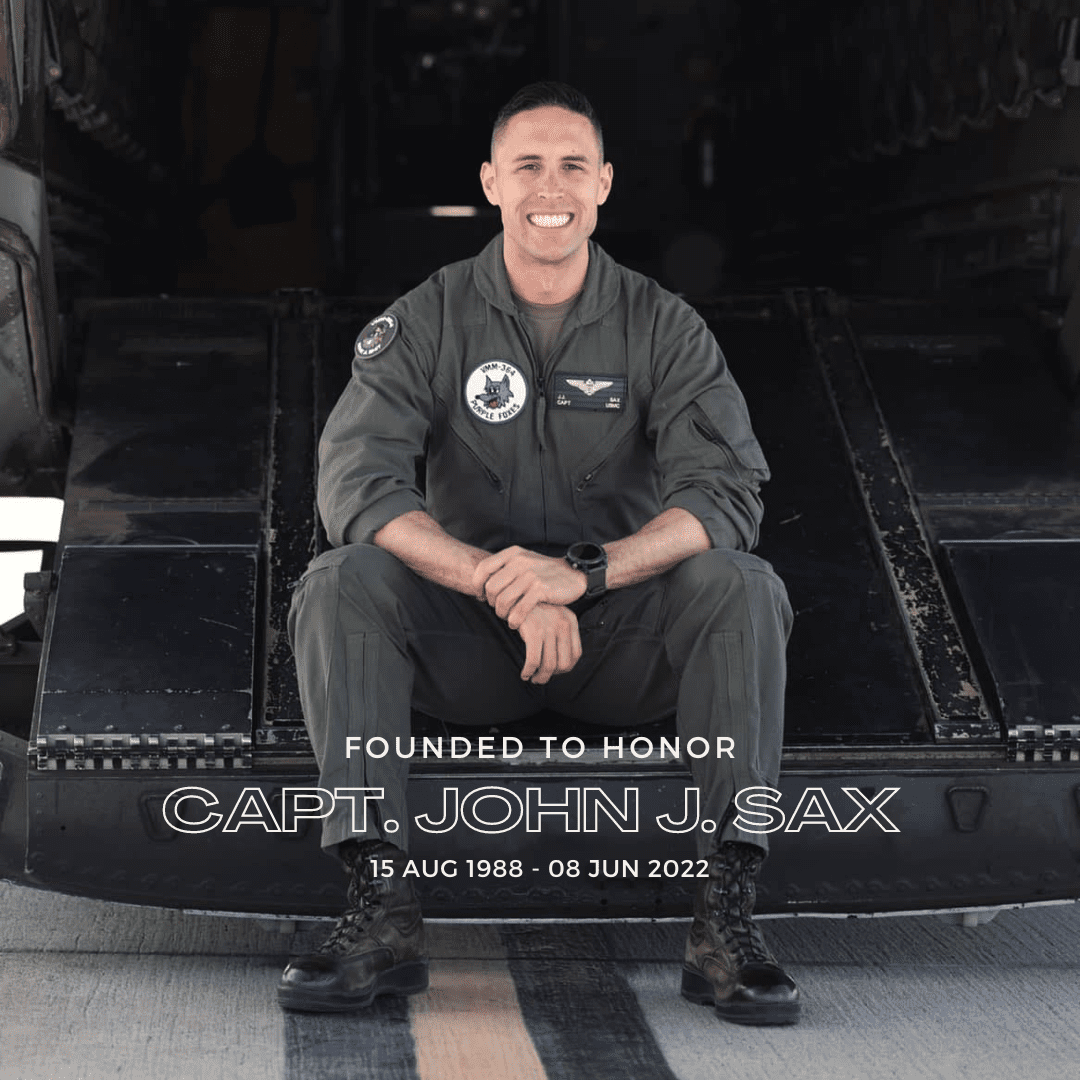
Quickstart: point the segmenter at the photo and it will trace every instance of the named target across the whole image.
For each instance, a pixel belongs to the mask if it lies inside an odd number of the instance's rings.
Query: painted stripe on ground
[[[385,996],[377,998],[369,1009],[349,1014],[321,1014],[284,1011],[285,1080],[417,1080],[416,1051],[408,1020],[409,1005],[406,999]]]
[[[507,927],[504,936],[522,1014],[550,1080],[627,1080],[676,1080],[651,1032],[636,998],[618,962],[612,959],[581,959],[552,948],[562,934],[518,933]],[[603,947],[602,934],[579,928],[594,946]]]
[[[417,1070],[421,1080],[548,1080],[522,1016],[513,979],[505,960],[443,959],[431,961],[431,985],[427,993],[413,996],[409,1002],[413,1036],[417,1053]]]

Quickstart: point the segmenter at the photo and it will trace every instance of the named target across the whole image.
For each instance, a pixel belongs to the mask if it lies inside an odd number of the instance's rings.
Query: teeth
[[[568,223],[571,217],[571,214],[531,214],[528,219],[535,225],[545,228],[559,227]]]

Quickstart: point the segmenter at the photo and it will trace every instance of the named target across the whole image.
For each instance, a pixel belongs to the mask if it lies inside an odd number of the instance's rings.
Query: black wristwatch
[[[587,582],[584,598],[594,598],[602,595],[607,591],[606,584],[607,554],[603,546],[590,542],[576,542],[569,547],[564,557],[572,567],[585,573]]]

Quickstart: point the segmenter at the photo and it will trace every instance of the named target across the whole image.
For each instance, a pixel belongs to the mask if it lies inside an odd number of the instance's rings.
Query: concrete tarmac
[[[678,996],[679,958],[687,924],[432,924],[430,990],[406,1000],[380,999],[370,1010],[346,1017],[282,1012],[275,1002],[276,979],[289,954],[314,946],[329,928],[325,923],[288,936],[246,920],[133,907],[55,895],[0,882],[0,1080],[102,1080],[116,1077],[161,1080],[387,1080],[487,1080],[708,1080],[725,1075],[747,1080],[919,1078],[1048,1080],[1077,1074],[1080,1061],[1080,904],[1003,911],[989,924],[968,928],[944,916],[835,920],[808,918],[762,920],[766,936],[802,989],[805,1010],[798,1027],[744,1028],[724,1023]]]

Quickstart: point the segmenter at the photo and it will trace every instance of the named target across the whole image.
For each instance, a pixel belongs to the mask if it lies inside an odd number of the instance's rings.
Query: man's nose
[[[562,193],[565,177],[558,168],[550,170],[545,170],[540,179],[540,183],[538,189],[538,194],[542,196],[549,195],[557,195]]]

